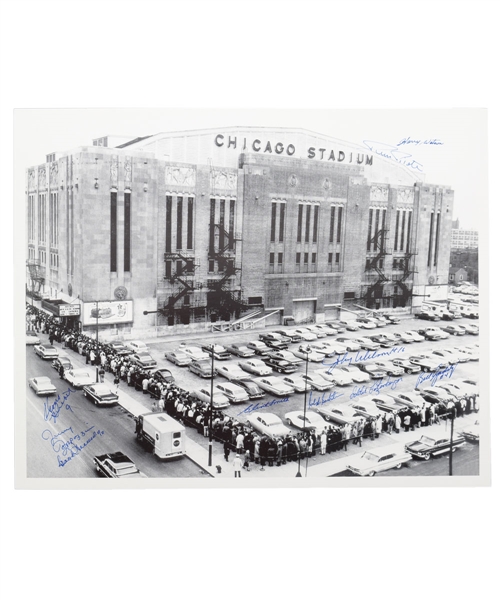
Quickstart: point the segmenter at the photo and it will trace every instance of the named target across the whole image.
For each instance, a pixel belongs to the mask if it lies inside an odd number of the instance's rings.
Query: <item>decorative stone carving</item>
[[[173,185],[195,186],[195,169],[191,167],[181,167],[167,166],[165,172],[165,183],[168,185]]]
[[[289,179],[288,182],[291,187],[296,187],[298,183],[298,180],[295,174],[292,174]]]
[[[388,194],[389,190],[388,187],[378,186],[372,186],[370,190],[370,202],[388,202]]]
[[[124,168],[125,176],[125,182],[131,182],[132,178],[132,163],[130,157],[126,157],[125,160]]]
[[[326,191],[327,190],[331,189],[332,185],[331,181],[329,178],[325,178],[324,182],[323,183],[323,187]]]
[[[28,172],[28,188],[30,191],[35,189],[36,185],[36,181],[35,170],[31,168]]]
[[[414,192],[413,188],[409,189],[409,188],[405,189],[398,189],[397,194],[397,201],[400,202],[408,202],[413,203],[414,199]]]
[[[50,166],[50,184],[57,187],[58,166],[58,162],[53,162]]]
[[[110,175],[111,183],[113,184],[117,184],[118,182],[118,158],[113,156],[110,165]]]
[[[47,183],[46,178],[46,171],[45,167],[43,167],[38,169],[38,187],[41,188],[46,188]]]
[[[118,300],[122,300],[122,301],[126,299],[128,293],[127,289],[123,286],[119,286],[115,288],[114,293],[114,297]]]
[[[221,189],[236,189],[237,185],[237,178],[236,173],[232,172],[225,171],[217,169],[211,169],[211,183],[213,187]]]

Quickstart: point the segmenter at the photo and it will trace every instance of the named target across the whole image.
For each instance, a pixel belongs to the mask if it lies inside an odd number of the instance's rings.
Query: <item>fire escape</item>
[[[172,285],[179,284],[176,291],[168,297],[164,307],[158,311],[160,313],[173,321],[176,313],[179,313],[183,322],[189,322],[189,314],[195,307],[191,301],[191,295],[194,290],[202,287],[194,281],[195,269],[199,267],[199,261],[192,255],[180,252],[164,252],[164,261],[172,267],[170,274],[165,277]],[[184,298],[184,302],[180,305],[179,301]]]
[[[367,258],[365,269],[366,272],[374,272],[375,277],[371,284],[367,287],[366,291],[363,296],[367,307],[371,307],[375,304],[377,300],[381,300],[383,296],[384,286],[389,280],[385,274],[384,267],[384,258],[391,253],[386,246],[388,229],[379,229],[372,238],[368,240],[369,246],[373,245],[376,255],[372,257]]]
[[[418,250],[412,250],[414,251],[408,250],[405,255],[405,256],[399,259],[401,267],[400,268],[403,272],[400,276],[396,275],[393,276],[393,282],[398,285],[402,292],[402,294],[396,297],[401,300],[400,301],[401,306],[406,306],[407,301],[412,295],[412,290],[406,283],[407,279],[415,273],[416,269],[412,265],[412,260],[414,256],[418,254]]]
[[[28,259],[26,262],[31,282],[31,293],[32,297],[36,293],[40,293],[41,288],[45,282],[45,269],[41,265],[40,260],[34,259]]]

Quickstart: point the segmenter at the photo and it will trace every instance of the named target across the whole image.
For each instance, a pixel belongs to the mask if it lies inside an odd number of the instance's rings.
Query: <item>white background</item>
[[[10,296],[13,206],[24,206],[24,196],[12,196],[13,108],[96,107],[280,108],[413,108],[488,107],[490,126],[490,222],[496,223],[499,106],[496,2],[295,2],[123,2],[30,2],[1,2],[1,137],[4,211],[3,219],[4,321],[10,324],[13,306]],[[149,594],[248,598],[359,597],[491,598],[498,564],[498,443],[492,438],[493,488],[461,488],[256,490],[50,491],[14,491],[13,393],[11,387],[3,398],[1,509],[1,556],[3,597],[47,598],[63,594],[72,598],[138,598]],[[3,337],[3,383],[12,380],[11,327]],[[491,387],[492,430],[494,434],[498,412],[495,386]],[[498,273],[493,250],[480,246],[491,255],[492,275]],[[492,310],[492,340],[497,332],[497,318]],[[116,131],[89,131],[88,139]],[[56,148],[43,148],[37,163]],[[492,343],[492,372],[498,354]],[[33,123],[33,140],[38,139],[38,123]],[[493,224],[491,245],[497,230]]]

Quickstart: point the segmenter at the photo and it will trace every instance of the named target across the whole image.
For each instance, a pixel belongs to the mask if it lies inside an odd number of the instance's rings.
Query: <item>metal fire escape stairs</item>
[[[392,253],[387,247],[387,238],[388,228],[379,229],[371,239],[369,239],[369,245],[373,244],[375,251],[377,251],[377,255],[368,259],[366,264],[365,271],[374,271],[377,275],[376,280],[370,285],[368,287],[363,297],[366,302],[376,299],[382,298],[384,285],[390,281],[387,277],[384,270],[384,266],[380,267],[380,261]]]
[[[41,265],[40,260],[36,259],[28,259],[26,262],[31,282],[31,293],[40,292],[41,287],[45,284],[45,269]]]
[[[175,307],[179,300],[200,287],[200,285],[195,283],[194,279],[195,273],[195,269],[199,267],[199,260],[197,260],[191,255],[187,255],[180,252],[166,252],[164,255],[164,261],[171,261],[175,268],[167,279],[172,284],[178,283],[181,284],[176,293],[169,296],[163,308],[160,312],[165,315],[173,315],[176,310],[184,310],[187,306]],[[190,302],[187,307],[191,306]]]

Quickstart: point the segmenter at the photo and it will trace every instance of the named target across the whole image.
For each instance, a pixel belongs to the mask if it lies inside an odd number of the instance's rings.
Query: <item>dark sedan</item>
[[[454,437],[450,445],[450,436],[444,437],[440,434],[435,436],[424,435],[418,440],[405,445],[405,450],[415,457],[427,460],[434,456],[450,452],[450,446],[452,452],[465,444],[465,439],[461,436]]]
[[[97,383],[83,387],[83,392],[84,396],[92,401],[96,405],[114,405],[118,403],[118,395],[110,391],[108,387],[104,384]]]
[[[156,381],[163,384],[170,383],[174,383],[175,379],[172,374],[170,370],[163,368],[154,372],[153,376]]]
[[[270,366],[273,370],[279,373],[288,373],[286,374],[292,373],[298,370],[298,367],[294,364],[286,360],[281,360],[274,358],[263,357],[263,361],[266,365]]]

